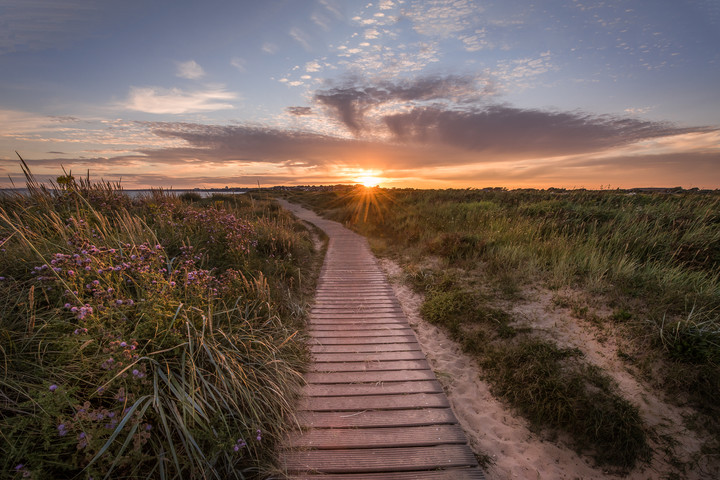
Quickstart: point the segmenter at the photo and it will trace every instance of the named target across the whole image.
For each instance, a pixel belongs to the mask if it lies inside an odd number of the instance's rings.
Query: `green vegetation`
[[[0,478],[255,478],[273,469],[275,443],[293,424],[293,405],[307,356],[302,338],[305,307],[318,267],[309,233],[274,203],[257,195],[227,195],[203,199],[189,194],[179,198],[159,191],[134,199],[124,195],[117,185],[95,184],[64,175],[53,189],[42,188],[27,171],[29,195],[0,198]]]
[[[719,404],[720,382],[720,194],[681,192],[669,194],[604,191],[409,190],[348,188],[331,191],[290,193],[294,198],[367,235],[376,251],[397,256],[405,265],[410,281],[427,296],[421,312],[428,321],[445,326],[468,352],[475,354],[496,394],[504,398],[538,427],[550,427],[571,435],[578,450],[590,452],[599,464],[624,471],[648,456],[647,431],[635,407],[623,398],[611,379],[585,360],[580,350],[563,348],[518,322],[501,303],[522,297],[523,288],[540,282],[550,289],[581,291],[581,302],[572,305],[573,313],[601,327],[606,322],[621,329],[634,347],[620,355],[681,404],[693,406],[703,418],[702,425],[720,439]],[[600,302],[615,313],[604,319],[589,313],[589,301]]]

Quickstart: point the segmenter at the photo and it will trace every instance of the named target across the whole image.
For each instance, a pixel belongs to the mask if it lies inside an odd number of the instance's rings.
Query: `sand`
[[[490,393],[489,385],[481,380],[481,372],[475,361],[461,351],[460,347],[441,330],[423,320],[418,313],[424,298],[402,282],[402,269],[389,259],[380,259],[380,264],[386,272],[425,354],[447,394],[453,409],[475,453],[492,457],[492,465],[485,470],[488,480],[523,479],[608,479],[626,478],[632,480],[669,478],[696,479],[720,478],[719,459],[700,455],[702,440],[683,426],[683,416],[690,412],[664,402],[661,394],[644,385],[623,365],[617,354],[618,345],[611,332],[600,336],[590,323],[573,317],[568,309],[554,307],[551,292],[539,288],[523,296],[531,299],[516,303],[511,309],[522,321],[550,337],[560,345],[580,348],[590,362],[600,366],[615,379],[624,396],[638,406],[645,421],[654,431],[651,440],[653,455],[649,463],[641,465],[624,477],[612,474],[595,467],[592,458],[578,455],[560,439],[550,441],[529,430],[527,422]],[[696,461],[687,466],[688,471],[681,474],[668,462],[670,448],[674,456],[683,462]]]

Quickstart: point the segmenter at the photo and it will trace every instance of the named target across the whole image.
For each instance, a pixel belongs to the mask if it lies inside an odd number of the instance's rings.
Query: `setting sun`
[[[366,187],[374,187],[378,186],[381,182],[383,180],[378,177],[370,176],[363,176],[365,177],[360,177],[356,179],[357,182],[365,186]]]

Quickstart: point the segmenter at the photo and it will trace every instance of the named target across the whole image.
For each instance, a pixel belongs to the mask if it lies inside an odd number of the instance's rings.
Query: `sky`
[[[17,151],[40,180],[56,178],[65,171],[134,188],[205,188],[370,182],[386,187],[443,188],[616,188],[651,187],[720,188],[720,0],[425,0],[207,0],[199,1],[169,0],[0,0],[0,187],[25,185]]]

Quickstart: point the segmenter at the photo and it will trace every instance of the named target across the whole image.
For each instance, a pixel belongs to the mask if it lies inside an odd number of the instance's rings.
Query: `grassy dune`
[[[429,321],[447,328],[466,351],[476,356],[495,392],[539,428],[553,429],[570,436],[577,450],[591,454],[599,465],[619,471],[628,470],[649,457],[648,437],[653,435],[632,403],[624,398],[608,374],[587,361],[580,350],[563,347],[518,322],[506,306],[534,284],[554,290],[557,305],[571,306],[574,314],[601,329],[606,324],[621,332],[628,346],[617,354],[674,403],[691,406],[697,413],[688,426],[709,432],[716,438],[704,448],[709,455],[718,454],[720,374],[720,198],[717,193],[641,194],[613,191],[399,190],[350,188],[332,191],[290,193],[295,198],[368,236],[376,252],[393,255],[404,263],[409,281],[426,296],[421,314]],[[579,293],[571,298],[563,295],[568,290]]]
[[[272,202],[256,196],[217,196],[202,200],[191,194],[180,198],[157,191],[135,200],[124,195],[117,185],[95,184],[63,176],[56,187],[47,190],[28,178],[31,195],[0,198],[0,478],[253,478],[273,469],[275,443],[293,423],[293,403],[307,355],[301,337],[306,304],[317,266],[309,233]]]

